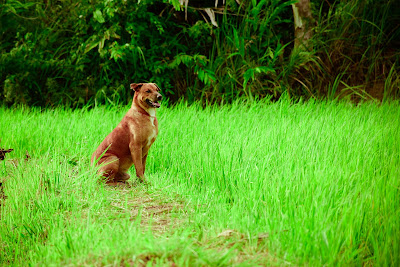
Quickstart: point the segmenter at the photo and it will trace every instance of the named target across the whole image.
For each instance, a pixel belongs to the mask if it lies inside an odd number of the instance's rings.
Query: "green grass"
[[[97,108],[90,110],[45,110],[24,108],[0,109],[0,147],[15,149],[0,164],[0,178],[2,182],[0,232],[0,265],[144,265],[148,264],[185,266],[264,265],[400,265],[400,106],[398,102],[380,104],[366,103],[355,106],[347,103],[315,102],[292,104],[281,101],[273,104],[261,103],[246,104],[238,102],[229,106],[201,108],[197,105],[188,106],[182,103],[173,108],[162,107],[158,113],[160,130],[158,138],[150,151],[146,172],[150,186],[139,185],[132,181],[132,187],[111,188],[99,183],[89,163],[91,154],[103,138],[114,128],[129,107]],[[27,151],[31,158],[25,160]]]

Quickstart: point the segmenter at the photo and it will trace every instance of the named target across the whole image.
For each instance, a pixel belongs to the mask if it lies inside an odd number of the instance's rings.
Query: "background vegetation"
[[[368,0],[312,0],[314,34],[308,48],[294,49],[293,0],[242,0],[211,1],[186,0],[142,0],[138,1],[62,0],[0,0],[0,128],[1,148],[14,149],[0,164],[0,265],[176,265],[180,266],[283,265],[400,265],[400,212],[399,101],[387,101],[400,96],[400,8],[398,1]],[[88,161],[96,146],[115,126],[125,112],[131,99],[130,82],[157,82],[170,103],[185,99],[172,107],[159,109],[160,134],[149,155],[147,171],[151,186],[136,185],[132,177],[129,187],[113,189],[102,185]],[[356,106],[342,101],[323,101],[344,98],[355,102],[371,99],[383,100],[383,104],[361,103]],[[223,103],[227,105],[203,105],[206,103]]]
[[[107,103],[125,103],[130,101],[129,83],[149,81],[159,83],[164,93],[172,102],[183,97],[191,102],[197,99],[204,101],[231,101],[238,97],[254,98],[268,95],[277,100],[284,92],[292,98],[326,98],[331,99],[346,97],[356,101],[373,98],[385,99],[399,96],[400,78],[399,60],[400,34],[400,8],[396,0],[382,1],[357,0],[351,1],[311,0],[315,26],[311,50],[293,50],[294,29],[291,5],[297,1],[259,0],[227,1],[223,6],[221,0],[215,8],[215,1],[201,1],[191,0],[187,9],[181,8],[177,0],[107,1],[90,0],[72,1],[0,0],[0,101],[9,105],[20,103],[41,106],[56,106],[60,104],[76,107],[88,104]],[[210,6],[215,16],[214,26],[205,11]]]

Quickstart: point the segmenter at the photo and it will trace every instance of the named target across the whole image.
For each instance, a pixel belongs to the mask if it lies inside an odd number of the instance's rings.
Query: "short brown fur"
[[[119,182],[124,182],[131,177],[127,172],[133,164],[136,170],[136,175],[142,182],[146,182],[144,175],[147,156],[150,148],[158,134],[158,122],[155,116],[156,110],[161,105],[157,102],[162,98],[159,87],[153,83],[141,83],[137,84],[133,83],[130,86],[135,92],[131,107],[118,125],[102,142],[93,154],[91,160],[92,164],[98,159],[97,165],[100,165],[99,174],[106,178],[108,184],[115,184]]]

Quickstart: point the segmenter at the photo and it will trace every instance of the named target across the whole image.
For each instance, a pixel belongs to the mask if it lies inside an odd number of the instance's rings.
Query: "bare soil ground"
[[[117,197],[112,201],[111,206],[122,212],[129,212],[131,220],[140,220],[141,226],[146,230],[151,230],[156,234],[164,233],[172,228],[175,228],[185,221],[187,213],[189,212],[189,207],[185,205],[184,201],[178,196],[173,199],[167,197],[160,192],[146,190],[146,185],[141,185],[131,184],[121,184],[109,188],[108,190],[118,191]]]

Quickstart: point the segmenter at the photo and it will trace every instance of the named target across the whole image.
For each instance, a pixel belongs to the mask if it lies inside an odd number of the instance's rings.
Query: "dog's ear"
[[[160,87],[155,83],[154,82],[155,87],[159,90],[157,91],[161,91]]]
[[[136,91],[136,92],[140,90],[140,89],[143,85],[143,83],[137,83],[139,84],[133,83],[131,85],[130,83],[130,88],[135,91]]]

